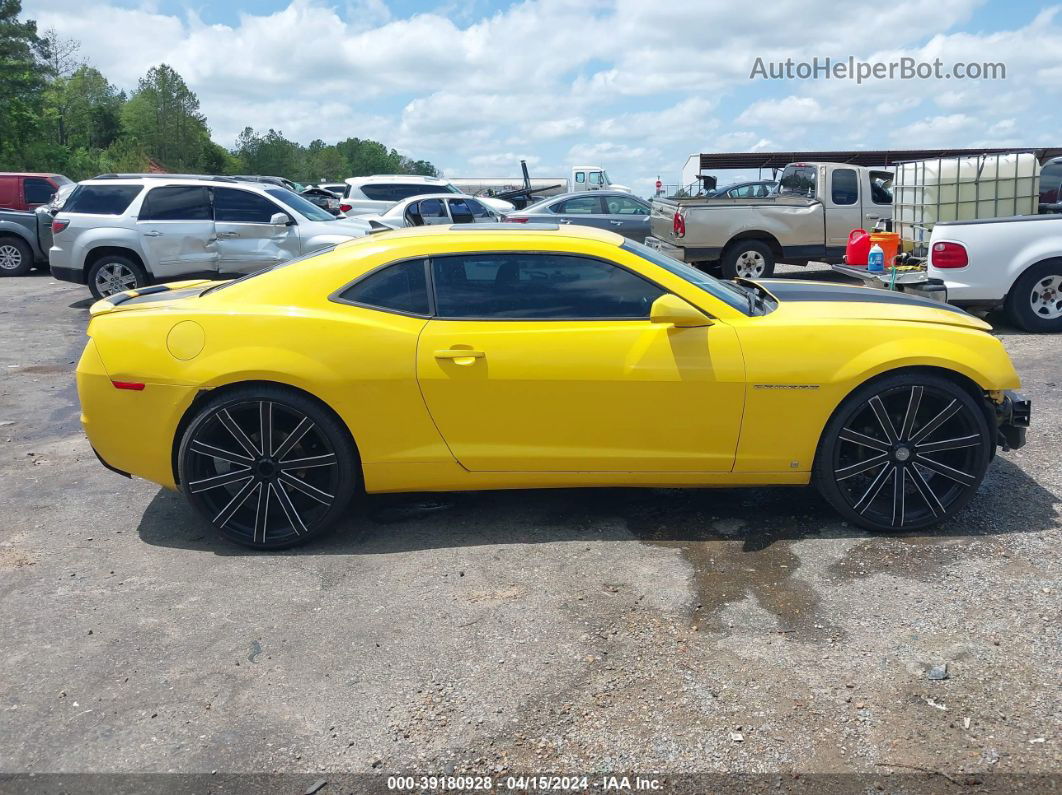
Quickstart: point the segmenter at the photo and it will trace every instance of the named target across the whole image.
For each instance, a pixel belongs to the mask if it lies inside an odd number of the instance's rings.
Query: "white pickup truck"
[[[1062,214],[1049,214],[962,221],[939,222],[933,226],[929,247],[927,278],[943,280],[949,302],[960,306],[988,308],[1003,306],[1012,320],[1022,329],[1032,332],[1062,332]]]
[[[645,243],[671,256],[703,268],[720,265],[724,277],[769,278],[777,261],[803,265],[810,261],[841,262],[851,230],[873,227],[879,220],[892,218],[891,172],[837,163],[810,162],[788,164],[781,175],[779,193],[765,198],[745,199],[653,199],[651,203],[651,235]]]

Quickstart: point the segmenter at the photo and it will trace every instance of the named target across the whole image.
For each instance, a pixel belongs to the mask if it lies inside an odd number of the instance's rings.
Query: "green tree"
[[[201,168],[205,143],[209,138],[209,132],[197,98],[178,73],[165,63],[151,68],[138,84],[138,88],[124,105],[121,116],[124,131],[138,139],[148,154],[168,168],[193,171]]]
[[[87,66],[81,66],[69,77],[62,80],[66,111],[65,130],[66,134],[64,143],[72,147],[80,147],[91,150],[101,150],[111,145],[121,133],[121,115],[125,97],[97,69]]]
[[[41,154],[37,149],[43,93],[47,85],[48,69],[47,65],[48,49],[46,43],[38,36],[35,21],[20,21],[21,3],[17,0],[0,0],[0,168],[15,170],[27,170]]]
[[[284,137],[281,131],[270,129],[264,135],[260,135],[248,126],[239,136],[233,154],[240,159],[249,173],[259,175],[280,176],[292,179],[305,179],[305,152],[300,145]]]
[[[347,162],[335,146],[326,145],[318,138],[307,147],[305,181],[310,182],[332,181],[346,178],[350,175]]]

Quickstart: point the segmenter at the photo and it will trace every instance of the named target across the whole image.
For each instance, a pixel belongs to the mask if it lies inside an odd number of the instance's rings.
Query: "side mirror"
[[[287,214],[283,213],[274,213],[270,219],[270,224],[276,226],[286,226],[290,224],[291,220]]]
[[[651,308],[650,319],[652,323],[670,325],[676,328],[684,328],[703,327],[712,325],[712,320],[696,308],[679,297],[672,294],[665,294],[654,301]]]

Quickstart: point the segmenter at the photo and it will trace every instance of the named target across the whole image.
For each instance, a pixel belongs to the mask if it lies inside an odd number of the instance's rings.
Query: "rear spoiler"
[[[367,234],[373,234],[388,231],[394,231],[399,227],[394,227],[373,219],[369,219],[368,221],[370,228]]]
[[[210,284],[215,280],[209,279],[195,279],[143,287],[125,291],[111,295],[94,303],[90,308],[90,317],[94,317],[100,314],[104,314],[133,299],[148,296]]]

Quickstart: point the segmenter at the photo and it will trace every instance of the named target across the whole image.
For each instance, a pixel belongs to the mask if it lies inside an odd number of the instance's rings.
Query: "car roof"
[[[451,241],[458,236],[469,238],[471,243],[484,240],[503,241],[517,245],[529,236],[537,238],[559,237],[590,240],[619,246],[626,241],[625,237],[613,232],[590,226],[549,224],[514,224],[502,222],[479,224],[443,224],[397,229],[347,241],[338,245],[337,249],[361,245],[373,245],[382,240],[400,240],[406,238],[420,238],[441,237]]]
[[[597,190],[593,191],[579,191],[553,195],[540,199],[515,213],[526,212],[540,206],[550,205],[556,202],[573,198],[589,196],[618,197],[632,198],[644,204],[649,204],[644,200],[628,192],[619,190]]]
[[[63,176],[57,172],[0,172],[0,177],[16,176],[29,177],[46,177]]]
[[[78,184],[99,186],[108,185],[146,185],[157,186],[190,185],[237,188],[255,191],[263,191],[268,188],[284,188],[274,183],[256,182],[235,179],[230,177],[217,178],[182,175],[171,177],[157,176],[114,175],[83,180]]]
[[[436,184],[443,185],[448,184],[447,180],[442,178],[419,175],[399,174],[394,174],[390,175],[374,175],[368,176],[347,178],[344,183],[354,186],[376,182],[384,182],[418,184]]]

